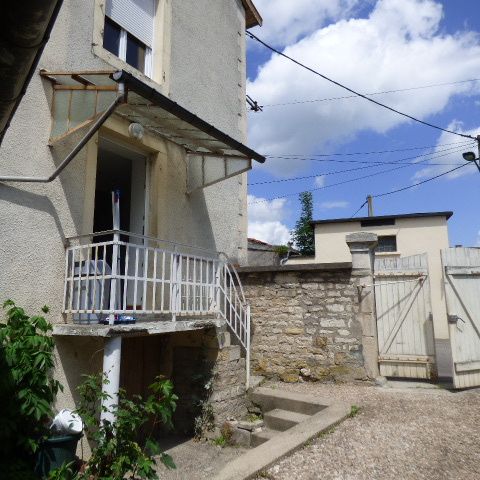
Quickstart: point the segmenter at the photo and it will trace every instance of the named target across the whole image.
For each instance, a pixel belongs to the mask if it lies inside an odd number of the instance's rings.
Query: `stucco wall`
[[[0,184],[0,273],[0,298],[13,297],[26,308],[36,310],[45,303],[51,305],[54,322],[60,320],[64,263],[63,238],[89,232],[92,224],[92,187],[95,181],[96,138],[90,142],[90,154],[85,147],[58,179],[50,184]],[[214,9],[209,1],[185,0],[171,3],[171,34],[170,91],[163,91],[175,100],[235,138],[246,141],[244,9],[237,0],[227,2],[217,1]],[[147,139],[137,145],[151,155],[153,166],[151,192],[156,192],[157,198],[152,201],[150,234],[227,253],[235,261],[246,262],[246,175],[239,176],[187,196],[185,184],[186,167],[181,148],[159,140],[153,151]],[[34,75],[0,150],[0,171],[5,174],[44,175],[51,173],[85,131],[80,131],[54,147],[47,146],[50,133],[52,88],[50,82]],[[50,70],[89,70],[113,68],[92,53],[96,2],[71,0],[64,3],[38,68]]]
[[[302,378],[306,380],[339,381],[366,378],[362,350],[362,328],[357,316],[359,312],[359,299],[352,275],[352,268],[344,266],[340,267],[317,265],[307,270],[301,268],[285,270],[281,267],[273,268],[266,271],[253,267],[240,269],[240,275],[244,288],[246,297],[251,306],[252,320],[252,339],[251,346],[252,372],[270,377],[278,377],[287,382],[295,382]]]
[[[37,312],[45,303],[51,307],[50,320],[55,323],[64,321],[61,314],[65,263],[64,238],[90,232],[92,228],[98,136],[96,135],[54,182],[47,184],[0,184],[0,301],[10,297],[30,312]],[[171,51],[166,65],[168,82],[158,87],[160,91],[241,142],[246,140],[244,9],[237,0],[230,1],[216,0],[213,9],[211,1],[182,0],[178,1],[164,0],[169,7]],[[164,140],[147,135],[134,146],[149,156],[151,167],[149,234],[226,253],[235,261],[246,262],[246,175],[236,177],[188,196],[186,192],[186,167],[183,149]],[[36,74],[32,80],[0,148],[0,170],[1,174],[46,176],[54,170],[85,132],[81,130],[52,147],[48,146],[51,124],[52,85]],[[91,44],[98,34],[94,27],[102,1],[66,0],[63,5],[38,67],[49,71],[82,70],[100,70],[117,68],[118,64],[111,66],[92,52],[100,46]],[[61,403],[70,405],[73,385],[70,380],[87,364],[93,351],[71,346],[59,350],[60,358],[57,374],[66,387]],[[127,125],[118,119],[111,119],[99,134],[114,134],[128,142],[133,141],[125,136]]]

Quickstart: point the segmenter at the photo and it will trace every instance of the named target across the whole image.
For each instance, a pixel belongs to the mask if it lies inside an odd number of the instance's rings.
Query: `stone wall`
[[[295,382],[301,379],[316,381],[339,381],[366,379],[362,350],[362,327],[358,319],[360,297],[352,275],[351,264],[317,264],[265,268],[257,267],[242,267],[239,272],[244,287],[247,300],[251,305],[252,327],[252,342],[251,346],[252,372],[270,377],[277,377],[284,381]]]

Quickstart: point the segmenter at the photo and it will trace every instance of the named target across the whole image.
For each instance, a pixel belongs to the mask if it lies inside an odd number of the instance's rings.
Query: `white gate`
[[[442,262],[445,274],[445,284],[450,338],[452,350],[453,368],[453,382],[455,388],[471,387],[480,385],[480,248],[450,248],[442,251]]]
[[[394,377],[428,379],[436,377],[435,355],[432,317],[431,310],[427,254],[398,258],[375,258],[375,292],[377,319],[380,375]]]

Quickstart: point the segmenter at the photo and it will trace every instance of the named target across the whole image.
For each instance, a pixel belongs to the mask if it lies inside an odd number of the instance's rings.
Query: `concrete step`
[[[268,412],[264,415],[264,421],[266,426],[270,429],[280,431],[284,431],[308,419],[311,415],[306,415],[301,413],[280,409],[277,408]]]
[[[251,436],[251,448],[257,447],[258,446],[264,443],[272,438],[277,434],[280,432],[273,430],[268,429],[264,429],[260,432],[254,433]]]
[[[312,415],[322,410],[328,406],[330,402],[317,397],[279,390],[274,390],[269,388],[259,387],[252,391],[249,398],[253,403],[260,406],[264,413],[276,409],[281,409],[308,415]]]

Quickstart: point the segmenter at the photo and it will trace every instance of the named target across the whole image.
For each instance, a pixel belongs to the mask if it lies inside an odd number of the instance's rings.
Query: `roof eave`
[[[260,26],[263,24],[263,20],[259,12],[255,6],[252,0],[242,0],[242,3],[245,9],[246,15],[246,28],[251,28],[256,26]]]
[[[399,219],[417,218],[436,217],[445,217],[447,221],[453,214],[453,211],[443,211],[439,212],[426,212],[406,214],[390,215],[385,215],[369,217],[340,218],[335,219],[313,220],[310,225],[337,223],[345,223],[360,222],[366,220],[371,220],[376,219],[376,220]]]

